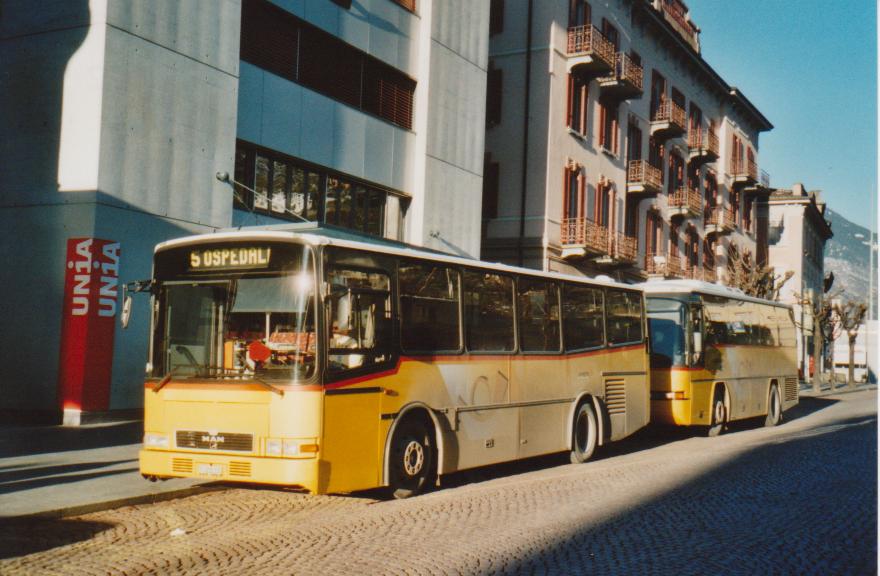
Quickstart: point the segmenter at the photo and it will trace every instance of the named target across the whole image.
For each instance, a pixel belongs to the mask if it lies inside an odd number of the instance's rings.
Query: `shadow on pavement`
[[[43,475],[27,479],[7,481],[0,481],[0,494],[4,494],[48,486],[61,485],[104,477],[130,473],[138,470],[137,466],[133,467],[96,472],[75,474],[71,473],[77,469],[85,469],[99,467],[103,464],[110,465],[115,463],[98,463],[98,465],[90,465],[86,464],[80,465],[62,466],[57,468],[71,468],[73,469],[55,473],[60,475]]]
[[[510,574],[532,573],[587,574],[877,574],[877,439],[876,416],[839,421],[806,437],[799,437],[754,449],[690,479],[684,469],[681,485],[648,497],[633,492],[630,503],[599,521],[586,521],[511,562],[499,568],[490,564],[486,571]]]
[[[0,559],[14,558],[88,540],[105,531],[114,527],[111,523],[73,519],[14,518],[3,520],[0,524]]]
[[[84,450],[141,443],[143,433],[143,424],[141,420],[77,427],[64,427],[60,426],[44,427],[0,427],[0,458],[4,458],[76,450]]]

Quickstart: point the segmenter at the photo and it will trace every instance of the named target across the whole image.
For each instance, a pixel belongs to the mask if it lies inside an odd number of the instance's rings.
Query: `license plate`
[[[222,476],[222,464],[212,464],[198,463],[197,466],[197,474],[204,476]]]

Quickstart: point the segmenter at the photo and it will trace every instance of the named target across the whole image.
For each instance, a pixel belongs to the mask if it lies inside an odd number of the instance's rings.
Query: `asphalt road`
[[[10,520],[0,526],[0,574],[524,574],[877,574],[877,398],[874,390],[821,398],[804,398],[778,428],[762,428],[759,423],[741,424],[719,438],[704,438],[681,432],[649,430],[601,450],[587,464],[571,465],[563,454],[463,473],[445,479],[443,488],[407,501],[384,501],[374,492],[345,496],[310,496],[282,490],[235,486],[197,496],[55,520]]]

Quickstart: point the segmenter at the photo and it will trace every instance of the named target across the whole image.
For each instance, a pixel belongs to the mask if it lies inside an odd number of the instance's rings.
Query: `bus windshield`
[[[686,326],[686,304],[678,300],[663,298],[647,298],[648,319],[651,341],[651,368],[666,368],[686,365],[686,343],[684,327]]]
[[[153,376],[168,375],[202,377],[255,377],[261,379],[296,381],[310,379],[315,371],[316,335],[315,282],[314,266],[311,257],[302,257],[295,269],[226,272],[221,279],[215,273],[208,278],[171,278],[160,282],[153,361]]]

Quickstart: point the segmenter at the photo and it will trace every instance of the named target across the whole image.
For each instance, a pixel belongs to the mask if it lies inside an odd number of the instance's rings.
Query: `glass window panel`
[[[513,279],[502,275],[479,272],[465,272],[463,276],[464,282],[464,306],[466,342],[468,351],[492,351],[501,352],[514,350],[515,343],[513,309]]]
[[[328,177],[327,180],[325,204],[324,221],[331,224],[338,224],[339,191],[340,183],[338,179],[333,177]]]
[[[300,216],[304,216],[306,195],[305,188],[305,174],[302,168],[293,167],[291,171],[291,190],[288,209],[293,213]]]
[[[254,188],[256,193],[254,199],[254,209],[268,209],[270,166],[270,160],[263,155],[257,155],[256,162],[256,171],[255,184]]]
[[[555,284],[535,279],[522,278],[518,281],[517,304],[519,325],[520,349],[526,352],[557,352],[561,349],[560,340],[559,308],[558,291]]]
[[[429,263],[401,262],[399,269],[400,310],[402,323],[401,338],[401,346],[405,351],[428,352],[457,351],[461,349],[460,340],[458,272],[454,269]]]
[[[366,207],[368,191],[361,185],[356,185],[353,187],[352,228],[361,232],[365,230],[367,212]]]
[[[339,183],[339,225],[347,227],[351,227],[352,204],[352,183],[340,180]]]
[[[318,209],[320,204],[322,192],[322,187],[320,175],[310,171],[307,178],[308,182],[306,204],[306,218],[311,221],[318,221]]]
[[[607,336],[609,344],[618,344],[640,342],[642,338],[641,307],[641,299],[638,293],[634,293],[615,290],[608,290],[607,303]]]
[[[601,290],[580,285],[568,284],[564,286],[563,307],[563,315],[565,347],[566,351],[574,351],[598,347],[604,345],[603,308],[603,296]]]
[[[370,192],[368,201],[367,216],[367,232],[371,234],[382,235],[384,231],[384,225],[385,193],[375,190]]]
[[[273,167],[271,205],[272,212],[277,212],[284,213],[286,209],[287,197],[288,175],[288,166],[284,163],[277,160],[273,162]]]

